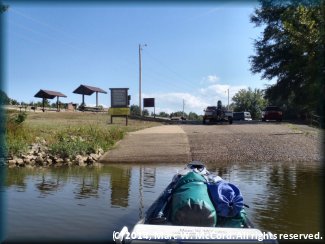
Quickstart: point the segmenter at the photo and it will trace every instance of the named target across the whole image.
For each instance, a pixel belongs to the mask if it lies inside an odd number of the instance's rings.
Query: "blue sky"
[[[186,3],[170,4],[106,4],[102,3],[92,4],[21,4],[13,4],[9,2],[10,8],[5,14],[5,26],[6,56],[5,72],[6,81],[5,88],[9,96],[19,101],[31,102],[41,100],[33,96],[41,89],[59,91],[68,96],[59,101],[81,103],[81,95],[73,94],[73,90],[81,84],[99,87],[109,92],[99,95],[99,103],[106,107],[110,107],[110,95],[109,88],[128,88],[131,96],[131,104],[139,105],[139,77],[138,44],[148,44],[142,50],[142,97],[156,97],[156,112],[170,112],[182,110],[183,98],[185,102],[185,112],[195,112],[202,115],[204,107],[216,104],[218,99],[227,105],[227,88],[231,97],[240,89],[251,87],[263,89],[268,82],[260,79],[260,75],[253,75],[250,71],[249,56],[254,54],[253,40],[257,38],[262,30],[254,27],[248,18],[258,3],[252,2],[241,4]],[[95,95],[85,97],[86,104],[90,106],[96,103]]]

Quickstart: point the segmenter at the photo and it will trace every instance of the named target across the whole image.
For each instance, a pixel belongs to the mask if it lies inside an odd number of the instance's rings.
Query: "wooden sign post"
[[[126,119],[126,127],[128,124],[128,115],[130,114],[130,110],[129,105],[130,96],[128,96],[128,89],[130,88],[110,88],[111,92],[111,107],[108,111],[108,112],[111,117],[111,125],[113,122],[113,117],[125,117]]]

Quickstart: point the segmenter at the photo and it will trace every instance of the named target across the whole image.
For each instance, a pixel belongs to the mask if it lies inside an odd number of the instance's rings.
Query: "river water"
[[[6,240],[25,241],[43,240],[62,241],[95,241],[112,240],[112,231],[118,231],[124,226],[132,227],[144,214],[148,208],[169,183],[176,172],[184,167],[184,165],[106,165],[100,168],[60,168],[28,169],[24,168],[8,169],[5,183],[6,227]],[[321,182],[323,173],[321,165],[306,163],[287,163],[243,164],[222,165],[215,164],[207,165],[208,170],[237,185],[243,194],[244,202],[251,207],[246,210],[248,216],[257,228],[275,233],[313,233],[322,232],[322,220],[323,212],[322,195],[323,191]]]

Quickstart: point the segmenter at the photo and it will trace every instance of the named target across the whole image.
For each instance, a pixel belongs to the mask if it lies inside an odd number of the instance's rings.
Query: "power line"
[[[189,78],[187,78],[182,75],[181,75],[177,72],[161,61],[155,57],[149,52],[146,52],[146,55],[147,53],[149,57],[157,63],[158,63],[163,67],[169,71],[171,73],[172,73],[180,78],[181,80],[185,81],[192,80]]]
[[[175,88],[183,92],[186,91],[190,91],[189,87],[197,91],[198,88],[191,83],[193,82],[185,82],[189,80],[190,79],[186,79],[171,69],[168,68],[168,66],[164,65],[159,61],[151,55],[150,54],[150,58],[160,65],[160,67],[164,67],[164,69],[169,71],[168,73],[161,71],[159,71],[155,68],[158,66],[153,66],[153,68],[149,67],[146,72],[153,74],[160,80],[160,79],[164,79],[163,84],[160,84],[165,86],[167,85],[174,90],[175,90]],[[180,80],[187,85],[186,86],[182,85],[179,85],[179,82],[175,82]],[[150,64],[150,62],[148,62],[148,67]]]
[[[89,42],[90,41],[84,42],[84,41],[81,43],[79,38],[76,37],[70,33],[65,32],[58,28],[54,27],[43,20],[41,21],[22,12],[14,9],[12,9],[11,12],[26,19],[44,27],[46,27],[45,32],[37,31],[28,27],[11,23],[12,24],[24,29],[28,31],[29,32],[33,32],[44,36],[49,39],[51,39],[64,45],[78,50],[79,51],[88,51],[98,46],[97,44]],[[117,62],[113,62],[112,64],[122,70],[125,70],[125,67],[135,67],[136,63],[135,61],[125,60],[127,59],[124,59],[120,60],[126,64],[122,65],[124,64],[118,64]],[[54,32],[59,33],[59,35],[62,39],[62,36],[68,37],[74,39],[74,43],[78,43],[79,47],[75,46],[77,45],[72,45],[67,42],[60,40],[48,34],[53,34]],[[50,30],[53,32],[48,32],[48,30]]]

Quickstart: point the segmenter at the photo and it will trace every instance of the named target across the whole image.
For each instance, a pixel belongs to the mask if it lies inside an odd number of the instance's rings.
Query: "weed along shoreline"
[[[12,110],[6,110],[6,114],[7,118],[6,123],[6,142],[7,160],[4,162],[8,168],[21,167],[33,168],[36,167],[59,167],[64,166],[68,167],[72,166],[87,167],[85,166],[96,167],[101,166],[100,159],[104,153],[114,147],[117,142],[121,141],[128,132],[135,131],[162,124],[157,122],[132,120],[127,127],[123,118],[116,118],[113,125],[109,123],[110,119],[107,113],[85,112],[47,112],[43,113],[23,112]]]

